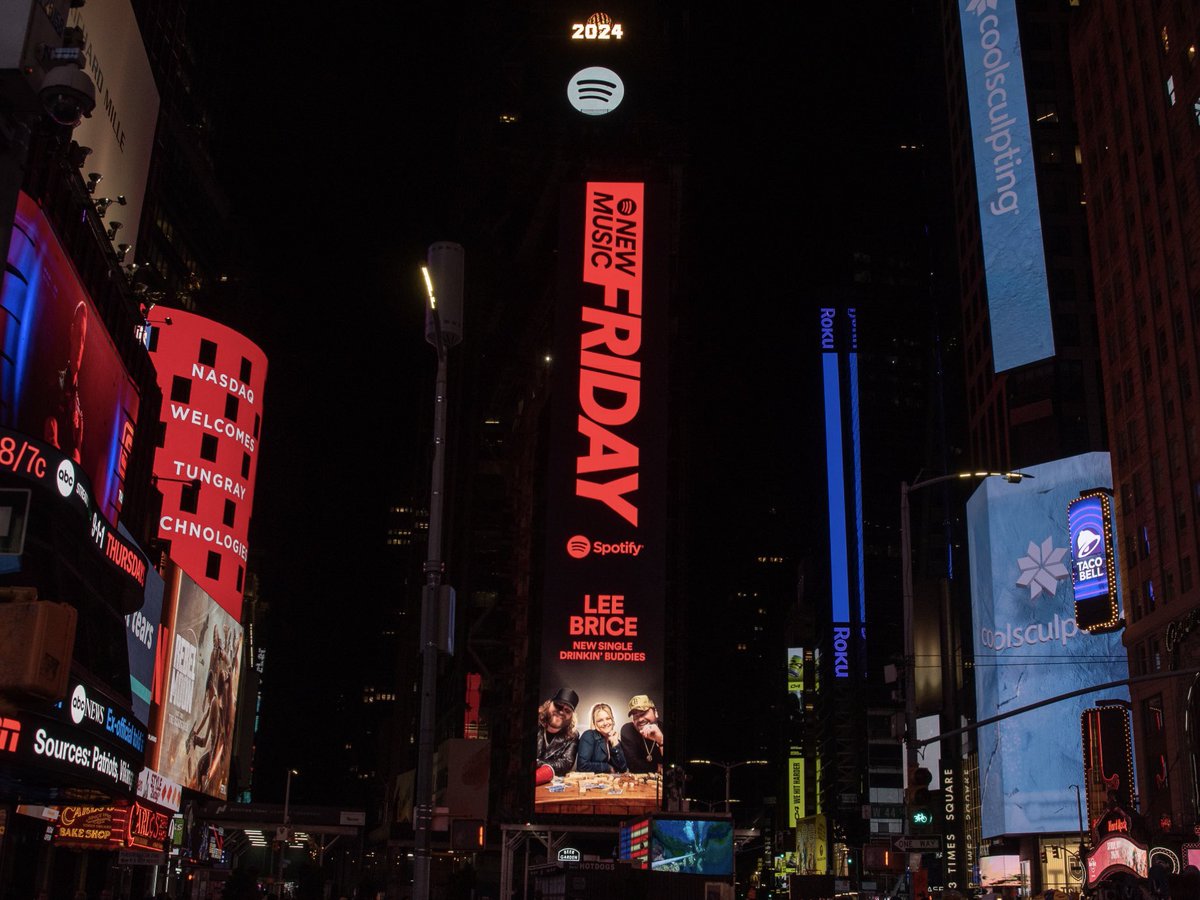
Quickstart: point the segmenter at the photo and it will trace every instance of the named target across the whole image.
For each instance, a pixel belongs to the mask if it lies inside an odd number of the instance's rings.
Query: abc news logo
[[[597,541],[593,542],[584,535],[576,535],[568,539],[566,546],[567,554],[575,559],[582,559],[592,554],[600,556],[614,555],[631,556],[635,557],[639,555],[645,545],[630,541],[615,543]]]

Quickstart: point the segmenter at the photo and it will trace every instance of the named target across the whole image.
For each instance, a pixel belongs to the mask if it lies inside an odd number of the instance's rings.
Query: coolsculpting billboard
[[[561,283],[549,476],[539,709],[530,712],[531,732],[536,734],[535,809],[543,813],[631,815],[660,806],[662,765],[669,710],[663,710],[666,458],[666,360],[667,330],[663,201],[641,182],[591,182],[569,188],[564,202]]]
[[[1112,485],[1107,453],[1090,453],[1023,470],[1029,477],[1014,485],[1000,478],[987,478],[968,502],[968,518],[977,714],[980,720],[1080,688],[1128,678],[1126,655],[1119,634],[1088,635],[1075,624],[1066,507],[1085,489]],[[1021,714],[979,729],[979,775],[983,837],[1071,831],[1077,828],[1075,798],[1068,785],[1079,783],[1083,772],[1083,749],[1078,729],[1068,726],[1099,699],[1128,699],[1127,688],[1080,696]]]
[[[156,454],[154,468],[164,499],[158,537],[170,543],[170,558],[192,576],[237,621],[240,617],[260,434],[267,361],[262,351],[244,336],[223,325],[185,311],[170,309],[171,324],[155,328],[152,353],[163,395],[164,442]]]
[[[125,468],[132,445],[140,398],[102,321],[45,215],[28,195],[19,195],[8,259],[0,294],[0,425],[45,442],[84,469],[91,483],[90,505],[115,524],[122,503]]]
[[[242,627],[176,564],[166,568],[167,595],[164,602],[162,639],[164,650],[165,669],[156,680],[153,730],[157,738],[147,755],[147,767],[184,787],[223,800],[227,799],[227,779],[232,751],[243,634]]]
[[[999,372],[1055,355],[1031,134],[1015,0],[959,0],[966,82],[975,164],[981,234],[995,371]]]

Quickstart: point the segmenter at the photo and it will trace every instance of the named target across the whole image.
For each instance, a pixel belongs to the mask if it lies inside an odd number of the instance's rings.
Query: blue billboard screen
[[[959,0],[966,80],[974,154],[981,231],[995,372],[1000,372],[1055,355],[1031,135],[1015,0]]]
[[[1107,453],[1090,453],[1025,469],[1032,478],[1013,484],[997,477],[984,480],[967,505],[970,558],[977,717],[983,719],[1078,689],[1128,678],[1127,658],[1119,634],[1090,634],[1075,622],[1067,509],[1082,491],[1112,484]],[[1068,785],[1078,784],[1083,772],[1083,747],[1078,729],[1062,727],[1101,699],[1128,699],[1127,688],[1077,696],[979,728],[979,772],[983,836],[1071,831],[1077,827],[1074,797]]]

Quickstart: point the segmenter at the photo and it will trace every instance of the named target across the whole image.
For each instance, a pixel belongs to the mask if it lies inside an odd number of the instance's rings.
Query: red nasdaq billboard
[[[564,206],[550,466],[549,470],[540,695],[535,721],[535,810],[542,813],[625,815],[659,806],[668,711],[663,709],[663,664],[666,470],[667,324],[663,207],[657,193],[640,182],[590,182],[568,188]]]
[[[170,557],[203,586],[234,619],[240,618],[260,433],[267,360],[262,351],[245,337],[223,325],[185,311],[167,310],[172,324],[157,324],[151,350],[163,396],[164,442],[156,455],[154,468],[164,500],[158,537],[170,543]]]

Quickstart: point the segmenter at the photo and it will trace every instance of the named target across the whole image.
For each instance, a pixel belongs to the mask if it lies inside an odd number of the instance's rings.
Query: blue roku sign
[[[1054,343],[1027,102],[1014,0],[960,0],[960,18],[975,164],[982,241],[995,371],[1000,372],[1054,355]]]

